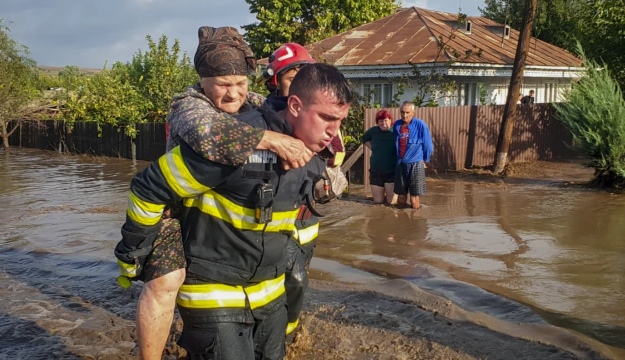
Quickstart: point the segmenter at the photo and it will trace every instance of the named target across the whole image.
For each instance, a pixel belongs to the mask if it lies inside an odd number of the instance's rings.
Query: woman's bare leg
[[[185,269],[179,269],[145,283],[138,302],[136,324],[139,350],[141,360],[160,360],[170,331],[176,304],[177,293],[185,278]]]

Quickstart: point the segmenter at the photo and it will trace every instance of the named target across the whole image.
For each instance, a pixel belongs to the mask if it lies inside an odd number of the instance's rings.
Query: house
[[[399,102],[421,97],[424,104],[430,101],[442,106],[451,106],[485,104],[505,104],[520,32],[486,18],[460,15],[411,7],[402,9],[391,15],[307,46],[314,59],[336,65],[356,87],[361,95],[369,94],[372,103],[388,107],[394,99]],[[572,82],[581,76],[581,60],[565,50],[535,38],[531,38],[523,80],[521,95],[535,89],[535,103],[557,102],[561,99],[564,91],[570,88]]]

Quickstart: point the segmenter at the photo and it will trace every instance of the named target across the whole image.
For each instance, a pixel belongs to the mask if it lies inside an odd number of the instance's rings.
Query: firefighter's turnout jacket
[[[309,162],[305,167],[284,172],[275,154],[268,151],[255,151],[242,168],[234,168],[209,161],[198,155],[183,142],[133,179],[126,222],[122,229],[124,247],[130,253],[143,253],[142,249],[150,248],[156,236],[164,206],[182,200],[183,208],[180,216],[187,267],[187,278],[178,295],[177,302],[181,311],[196,316],[231,315],[232,321],[250,321],[246,318],[236,319],[237,313],[244,318],[250,312],[238,310],[250,309],[254,315],[260,317],[285,303],[284,275],[286,267],[286,242],[295,232],[295,221],[306,196],[311,196],[312,186],[326,165],[320,158]],[[240,114],[237,118],[253,126],[288,134],[292,132],[290,126],[268,107]],[[259,212],[266,211],[269,206],[271,211],[270,222],[259,223]]]

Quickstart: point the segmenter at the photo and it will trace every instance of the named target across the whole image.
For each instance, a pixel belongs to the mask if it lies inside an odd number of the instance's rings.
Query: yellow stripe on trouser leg
[[[296,321],[288,323],[287,326],[286,330],[286,334],[288,335],[294,331],[297,327],[299,323],[299,319],[296,320]]]

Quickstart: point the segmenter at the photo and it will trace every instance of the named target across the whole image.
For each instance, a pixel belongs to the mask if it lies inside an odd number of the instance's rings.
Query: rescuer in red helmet
[[[268,89],[277,96],[288,96],[290,84],[293,79],[301,67],[307,64],[315,63],[315,61],[304,47],[296,43],[286,43],[274,51],[269,58],[269,64],[263,73]]]

